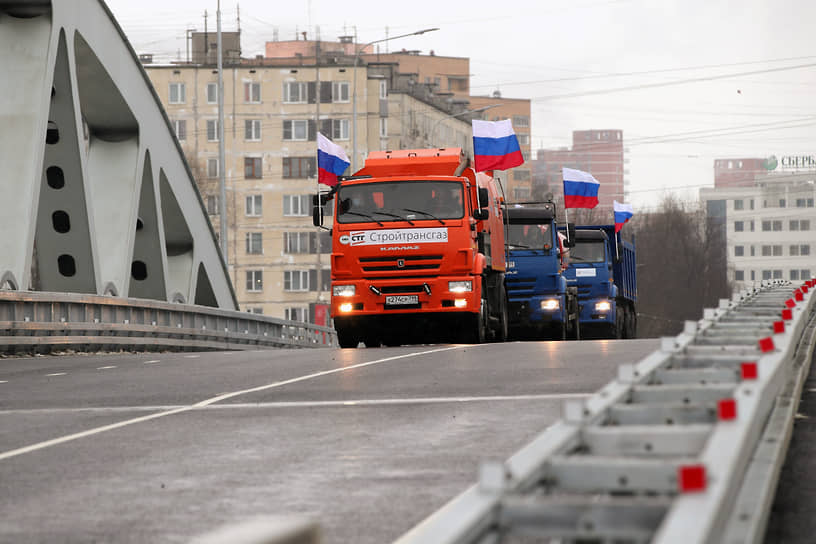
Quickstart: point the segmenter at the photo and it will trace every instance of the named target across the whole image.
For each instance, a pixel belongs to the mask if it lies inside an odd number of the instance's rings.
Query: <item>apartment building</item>
[[[754,282],[770,279],[784,279],[796,282],[810,279],[816,271],[816,245],[813,238],[816,233],[816,172],[759,174],[750,186],[736,186],[720,188],[705,188],[700,191],[701,199],[705,202],[709,215],[724,225],[729,278],[737,289],[749,286]]]
[[[531,167],[533,174],[533,191],[538,195],[550,192],[556,197],[563,196],[563,167],[574,168],[591,173],[600,183],[599,196],[599,204],[596,209],[597,213],[612,214],[613,201],[625,202],[628,198],[628,171],[625,165],[628,161],[624,144],[623,130],[615,129],[573,131],[572,148],[548,149],[541,149],[537,151],[535,160],[531,161]]]

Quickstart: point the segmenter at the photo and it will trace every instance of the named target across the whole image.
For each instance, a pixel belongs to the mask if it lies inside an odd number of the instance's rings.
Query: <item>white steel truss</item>
[[[102,0],[0,0],[0,177],[0,289],[63,292],[131,297],[237,309],[235,296],[213,232],[192,175],[159,100],[139,60]]]

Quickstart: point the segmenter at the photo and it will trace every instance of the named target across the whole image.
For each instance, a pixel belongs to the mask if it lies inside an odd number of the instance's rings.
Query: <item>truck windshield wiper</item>
[[[526,245],[514,243],[508,243],[508,246],[514,247],[516,248],[531,249],[531,247]]]
[[[383,223],[372,216],[371,215],[358,212],[351,211],[347,211],[343,213],[346,214],[350,214],[370,219],[371,221],[375,222],[381,226],[384,226],[384,223]]]
[[[400,215],[388,212],[378,210],[373,212],[374,213],[388,216],[396,218],[407,221],[409,224],[414,225],[414,222],[407,218]]]
[[[443,220],[428,212],[420,210],[405,208],[401,208],[401,209],[409,212],[422,214],[438,221],[443,225],[445,225],[444,221]]]

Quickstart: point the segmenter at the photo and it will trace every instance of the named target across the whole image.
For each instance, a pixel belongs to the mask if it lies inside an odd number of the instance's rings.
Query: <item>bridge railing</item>
[[[786,282],[769,282],[704,311],[703,320],[687,322],[683,334],[662,340],[661,348],[637,363],[620,366],[617,378],[587,399],[565,403],[563,418],[505,461],[486,462],[481,468],[478,482],[400,538],[398,544],[455,544],[497,542],[520,535],[560,541],[686,543],[761,542],[787,446],[801,389],[814,355],[816,283],[811,280],[797,289]]]
[[[178,304],[142,299],[127,299],[94,295],[38,292],[0,291],[0,353],[36,352],[41,353],[70,349],[80,351],[154,350],[190,351],[195,350],[239,350],[261,348],[324,347],[337,346],[335,329],[300,322],[284,320],[250,313],[199,306]]]

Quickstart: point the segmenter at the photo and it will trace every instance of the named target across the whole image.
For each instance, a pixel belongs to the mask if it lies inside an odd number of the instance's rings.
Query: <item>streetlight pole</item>
[[[361,51],[374,44],[410,36],[419,35],[429,32],[439,30],[439,28],[429,28],[414,32],[385,38],[369,42],[360,47],[355,47],[355,53],[353,67],[353,86],[352,95],[353,111],[352,113],[353,117],[352,130],[353,148],[351,162],[352,160],[352,173],[357,172],[357,94],[356,90],[357,69],[360,53]]]
[[[445,120],[450,118],[454,118],[465,114],[482,112],[495,107],[501,106],[503,104],[493,104],[478,108],[464,111],[454,114],[449,115],[442,117],[435,122],[430,132],[431,138],[431,144],[436,146],[436,131],[440,123]]]

